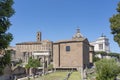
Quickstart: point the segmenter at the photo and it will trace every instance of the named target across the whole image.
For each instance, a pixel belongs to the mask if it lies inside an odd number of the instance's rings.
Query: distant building
[[[37,37],[36,35],[37,41],[35,42],[27,42],[17,43],[16,46],[16,57],[20,59],[24,62],[27,63],[28,62],[28,58],[32,56],[33,57],[38,59],[42,62],[44,59],[45,58],[46,67],[49,63],[50,65],[50,62],[52,59],[53,54],[52,53],[53,42],[48,40],[42,40],[41,37],[41,32],[37,32]]]
[[[83,35],[81,34],[79,29],[78,28],[76,33],[71,40],[62,40],[54,43],[53,46],[53,64],[55,69],[65,68],[69,68],[80,69],[82,67],[86,68],[84,67],[89,66],[91,60],[92,63],[93,48],[94,47],[90,45],[88,40],[86,39],[88,38],[83,37]]]
[[[109,53],[110,53],[110,47],[109,40],[106,36],[102,35],[103,36],[100,36],[97,40],[90,43],[90,44],[94,46],[94,51],[98,52],[99,51],[103,51]]]

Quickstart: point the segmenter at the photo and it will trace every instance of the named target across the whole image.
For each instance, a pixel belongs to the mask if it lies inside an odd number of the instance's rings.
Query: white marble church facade
[[[103,51],[109,53],[110,53],[110,47],[109,40],[106,36],[102,35],[103,36],[100,36],[97,40],[90,43],[90,44],[94,46],[94,51],[99,52],[99,51]]]

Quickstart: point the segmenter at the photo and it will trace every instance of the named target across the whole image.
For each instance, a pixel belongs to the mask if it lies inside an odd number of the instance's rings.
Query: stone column
[[[87,72],[85,68],[83,71],[83,79],[86,80],[87,80]]]
[[[26,61],[28,63],[29,56],[29,52],[27,52],[27,56]]]
[[[45,56],[43,56],[43,76],[45,73]]]
[[[81,80],[85,80],[83,78],[83,67],[81,65],[80,69],[81,75]]]

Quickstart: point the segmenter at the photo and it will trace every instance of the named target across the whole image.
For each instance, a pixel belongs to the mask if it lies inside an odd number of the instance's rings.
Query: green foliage
[[[107,53],[103,51],[97,51],[99,52],[95,52],[95,55],[101,54],[99,55],[106,56],[107,54]],[[98,57],[94,56],[93,58],[93,62],[99,61],[101,59]]]
[[[12,7],[13,3],[14,3],[13,0],[0,0],[0,10],[1,8],[0,13],[0,17],[8,17],[8,18],[12,16],[14,13],[14,11]]]
[[[41,66],[41,64],[39,60],[37,59],[32,59],[32,57],[30,57],[28,61],[28,64],[25,66],[27,69],[31,68],[35,68]]]
[[[99,57],[95,57],[95,55],[93,58],[93,62],[99,61],[101,59]]]
[[[81,80],[81,78],[80,74],[81,76],[80,72],[72,72],[72,73],[69,78],[68,80]]]
[[[27,63],[25,66],[26,69],[29,69],[30,67],[29,63],[28,65]]]
[[[7,31],[11,25],[9,18],[14,14],[14,9],[12,8],[13,2],[13,0],[0,0],[0,50],[7,48],[9,44],[12,40],[13,38],[11,33],[7,33]]]
[[[107,53],[103,51],[98,51],[100,52],[95,52],[95,54],[100,54],[104,56],[108,54]]]
[[[63,71],[59,72],[58,71],[53,73],[52,73],[42,76],[39,78],[37,79],[40,80],[65,80],[65,78],[68,73],[69,72],[61,72]],[[78,76],[75,78],[77,79],[72,79],[75,80],[80,80],[80,78],[77,78],[79,76],[80,77],[80,74],[79,73],[74,75]]]
[[[10,51],[5,51],[5,53],[4,57],[0,58],[0,74],[3,74],[3,70],[7,64],[10,64],[11,60],[11,56]]]
[[[110,23],[111,32],[114,36],[114,41],[116,41],[119,45],[120,47],[120,3],[119,1],[118,5],[117,9],[116,9],[118,13],[117,14],[112,16],[109,21],[110,21],[111,25]]]
[[[54,69],[53,68],[53,64],[49,64],[51,65],[48,65],[48,70]]]
[[[118,4],[117,10],[116,8],[117,12],[119,12],[120,14],[120,1]]]
[[[112,57],[117,57],[119,59],[120,58],[120,54],[118,53],[109,53],[108,55]]]
[[[113,80],[117,77],[115,76],[120,73],[120,67],[114,59],[103,59],[95,63],[96,67],[96,74],[97,72],[96,80]]]
[[[9,18],[14,14],[14,9],[12,8],[13,2],[13,0],[0,0],[0,52],[2,50],[6,50],[4,49],[8,47],[10,42],[11,42],[13,38],[11,33],[8,32],[7,34],[7,31],[11,25]],[[9,51],[5,51],[5,53],[4,57],[0,58],[0,74],[2,74],[3,70],[6,65],[10,63],[10,56],[11,58]]]

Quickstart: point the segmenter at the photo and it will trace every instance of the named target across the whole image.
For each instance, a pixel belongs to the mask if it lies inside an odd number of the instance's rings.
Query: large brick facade
[[[17,59],[21,59],[23,62],[27,63],[28,62],[28,58],[32,56],[33,58],[37,58],[42,61],[42,60],[45,56],[45,61],[47,65],[51,63],[49,62],[51,62],[53,58],[53,53],[52,55],[53,51],[52,53],[53,49],[52,51],[53,47],[53,42],[48,40],[41,40],[41,32],[37,32],[37,36],[36,37],[37,41],[33,42],[27,42],[17,43],[16,46],[16,57]]]
[[[47,40],[39,42],[29,42],[17,43],[16,46],[16,57],[20,59],[24,60],[25,54],[26,53],[27,54],[28,52],[28,56],[31,56],[33,52],[39,51],[44,52],[49,51],[51,56],[52,56],[52,42]]]
[[[60,42],[54,43],[53,48],[53,58],[54,68],[78,68],[84,66],[84,67],[89,65],[89,44],[86,42],[82,41],[77,41],[73,40],[75,41],[70,41]],[[66,51],[66,47],[70,46],[68,47],[70,47],[70,51]],[[87,39],[85,40],[87,41]]]
[[[56,42],[53,44],[53,62],[54,68],[77,68],[77,69],[81,67],[86,68],[84,67],[89,66],[90,61],[92,58],[92,57],[90,58],[89,50],[91,46],[90,45],[87,39],[88,38],[85,38],[81,35],[79,31],[78,31],[74,37],[73,36],[72,40],[68,40]],[[91,52],[92,54],[92,51]]]

